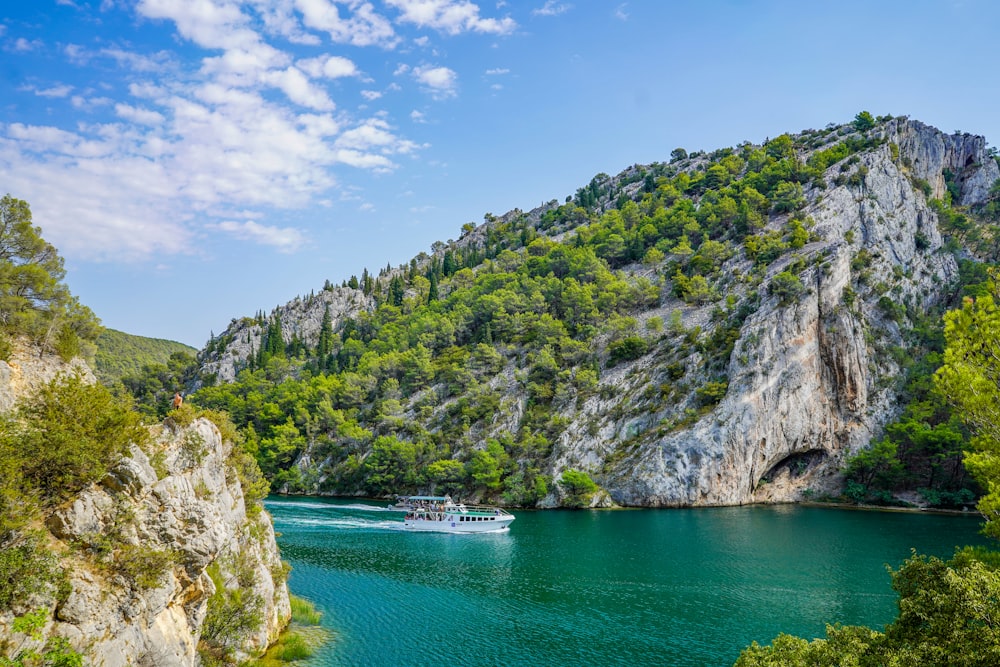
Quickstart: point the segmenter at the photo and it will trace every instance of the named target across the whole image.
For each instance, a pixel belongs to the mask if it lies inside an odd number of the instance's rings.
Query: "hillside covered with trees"
[[[158,365],[166,367],[174,354],[180,354],[184,363],[190,363],[198,350],[176,341],[138,336],[103,327],[96,341],[95,374],[103,383],[112,384],[126,375],[134,375],[141,372],[144,367]]]
[[[861,501],[898,502],[900,496],[940,506],[967,506],[979,491],[960,464],[967,431],[935,397],[929,380],[942,354],[940,316],[965,296],[992,288],[985,271],[995,254],[997,203],[996,162],[980,138],[942,135],[917,123],[860,113],[852,122],[706,153],[675,150],[669,162],[629,168],[614,178],[601,173],[561,204],[555,201],[527,213],[518,210],[463,227],[461,238],[418,255],[408,264],[331,285],[276,310],[235,321],[200,353],[198,371],[184,370],[196,404],[228,412],[241,428],[275,491],[378,495],[432,490],[522,506],[608,502],[603,490],[624,504],[689,504],[703,489],[706,461],[723,455],[697,449],[705,440],[733,439],[713,432],[713,423],[736,423],[742,394],[789,382],[784,368],[765,358],[765,341],[819,309],[820,342],[817,381],[830,391],[842,430],[827,434],[804,431],[800,441],[734,471],[753,478],[750,491],[717,491],[718,502],[839,496]],[[677,499],[645,500],[627,481],[647,474],[652,455],[676,459]],[[925,151],[933,142],[945,143],[932,174]],[[142,376],[125,379],[138,397],[150,393]],[[355,310],[332,307],[357,294]],[[235,381],[217,380],[226,363]]]

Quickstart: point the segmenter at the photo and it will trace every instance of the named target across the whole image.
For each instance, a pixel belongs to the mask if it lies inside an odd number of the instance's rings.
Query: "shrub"
[[[787,305],[796,302],[804,292],[805,288],[798,276],[788,271],[784,271],[775,275],[770,285],[770,293],[779,298],[780,305]]]
[[[222,659],[230,657],[247,637],[257,630],[263,620],[263,599],[258,595],[240,588],[227,588],[219,565],[216,561],[207,570],[215,585],[215,592],[208,600],[206,617],[203,624],[200,647],[203,653],[216,658]]]
[[[632,336],[614,341],[609,344],[609,348],[610,358],[612,365],[624,361],[637,359],[645,355],[648,350],[648,344],[643,338],[635,336]]]
[[[0,549],[0,611],[8,611],[27,601],[33,595],[55,592],[61,576],[56,557],[45,549],[39,536],[35,534],[22,535],[16,542],[5,544]]]
[[[18,413],[21,418],[19,445],[21,475],[28,484],[37,488],[44,501],[56,502],[70,496],[92,482],[99,480],[128,450],[130,444],[147,445],[149,434],[136,413],[124,402],[115,398],[105,387],[85,383],[79,375],[61,377],[41,387],[32,400],[23,404]]]
[[[119,549],[114,560],[113,568],[132,582],[140,589],[149,589],[158,585],[166,573],[177,560],[177,554],[168,550],[160,550],[140,545],[123,544]]]

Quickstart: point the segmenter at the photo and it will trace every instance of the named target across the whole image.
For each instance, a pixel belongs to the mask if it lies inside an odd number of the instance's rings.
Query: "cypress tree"
[[[317,355],[320,360],[325,360],[332,350],[333,335],[332,322],[330,315],[329,306],[328,304],[325,309],[321,324],[317,346]]]
[[[430,279],[430,284],[428,294],[428,303],[438,300],[438,287],[437,278],[435,274],[431,272]]]

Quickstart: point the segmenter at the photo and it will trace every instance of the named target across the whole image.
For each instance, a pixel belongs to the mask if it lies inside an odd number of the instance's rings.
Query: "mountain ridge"
[[[801,499],[803,492],[832,493],[845,458],[865,447],[898,410],[892,376],[902,370],[885,351],[909,345],[902,338],[919,312],[940,305],[958,271],[955,248],[948,249],[937,222],[988,201],[1000,171],[982,136],[942,133],[915,120],[859,115],[855,122],[691,156],[627,169],[614,178],[601,173],[561,205],[553,200],[526,213],[518,209],[463,229],[458,241],[437,244],[405,265],[335,287],[232,324],[199,355],[203,371],[231,383],[241,370],[266,369],[268,340],[281,339],[285,378],[304,368],[321,375],[383,355],[382,328],[427,313],[428,329],[397,340],[401,354],[426,354],[431,369],[411,388],[404,373],[374,366],[362,400],[329,404],[368,435],[344,437],[336,427],[310,431],[309,418],[293,417],[295,455],[272,469],[282,489],[342,493],[389,492],[389,487],[370,484],[378,436],[417,444],[416,476],[394,475],[391,481],[409,489],[451,484],[478,495],[496,497],[513,477],[541,479],[544,492],[519,496],[541,506],[561,504],[574,494],[559,482],[564,470],[585,470],[604,489],[587,502],[638,505],[736,504]],[[552,314],[568,334],[551,334],[548,346],[524,340],[524,324]],[[993,238],[950,228],[948,242],[967,256],[989,249]],[[592,306],[579,288],[596,282],[618,291],[615,307]],[[441,368],[456,348],[469,356],[457,386]],[[477,460],[501,466],[501,484],[476,482]],[[463,290],[489,291],[488,282],[508,281],[486,301],[462,301]],[[218,408],[233,402],[211,387],[200,397]],[[519,301],[516,290],[530,278],[539,301]],[[447,410],[467,413],[468,428],[454,428]],[[717,424],[729,421],[757,434],[751,440]],[[314,353],[332,333],[336,336],[321,365]],[[438,462],[463,481],[425,472]],[[785,415],[784,429],[768,427],[768,413]],[[587,247],[603,267],[571,253]],[[485,399],[493,415],[468,407]],[[522,442],[546,441],[527,455]],[[816,404],[815,395],[835,406],[832,411]],[[455,315],[463,306],[484,311]],[[781,363],[750,363],[751,356]]]

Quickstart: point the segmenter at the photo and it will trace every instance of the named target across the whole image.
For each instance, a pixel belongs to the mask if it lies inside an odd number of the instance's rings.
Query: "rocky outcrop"
[[[81,358],[76,358],[67,364],[58,357],[48,353],[22,339],[12,341],[11,352],[7,360],[0,360],[0,413],[9,411],[21,397],[28,396],[61,373],[78,373],[91,382],[95,381],[93,374],[87,364]]]
[[[273,641],[291,616],[285,577],[269,516],[258,507],[247,507],[231,443],[222,440],[218,428],[208,420],[198,419],[182,427],[170,421],[153,428],[153,442],[145,450],[135,447],[103,479],[45,517],[49,543],[67,577],[69,592],[61,601],[47,601],[50,615],[38,647],[49,637],[62,637],[94,667],[115,667],[127,665],[188,666],[200,664],[199,640],[211,640],[203,645],[240,659],[259,653]],[[207,637],[206,616],[227,599],[221,588],[240,588],[243,608],[250,609],[250,629],[242,636]],[[0,636],[13,637],[11,615],[0,615]],[[33,643],[23,636],[15,645],[27,648]]]

